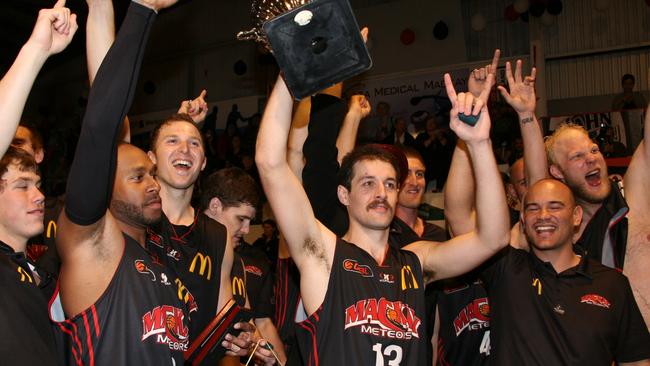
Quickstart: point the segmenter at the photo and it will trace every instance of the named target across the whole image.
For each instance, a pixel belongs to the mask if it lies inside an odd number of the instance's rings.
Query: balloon
[[[562,12],[563,6],[563,4],[561,0],[550,0],[547,7],[547,12],[551,15],[558,15]]]
[[[247,63],[242,60],[237,60],[233,66],[233,70],[236,75],[240,76],[244,75],[247,71]]]
[[[529,6],[529,1],[527,0],[516,0],[513,5],[515,10],[518,12],[516,13],[522,14],[526,12],[528,10]]]
[[[519,15],[514,8],[514,7],[512,4],[505,8],[504,12],[504,16],[507,20],[511,21],[515,21],[518,19]]]
[[[253,25],[252,29],[246,31],[242,31],[237,34],[237,40],[253,40],[262,44],[268,49],[270,49],[268,42],[262,30],[262,27],[265,22],[304,4],[311,2],[311,0],[253,0],[251,6],[251,17]]]
[[[541,1],[537,0],[530,5],[529,11],[530,15],[535,16],[533,17],[538,17],[542,16],[546,8],[546,4]]]
[[[480,13],[479,13],[472,15],[471,22],[471,26],[474,31],[481,31],[485,29],[487,23],[486,19],[484,15]]]
[[[413,43],[415,40],[415,32],[409,28],[406,28],[401,32],[400,37],[401,42],[405,45],[409,45]]]
[[[449,31],[448,27],[446,23],[442,21],[438,21],[435,25],[433,29],[433,34],[436,40],[443,40],[447,38]]]

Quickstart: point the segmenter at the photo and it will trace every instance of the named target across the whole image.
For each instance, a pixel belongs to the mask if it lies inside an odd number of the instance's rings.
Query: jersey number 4
[[[385,347],[382,352],[382,343],[376,343],[372,348],[376,355],[376,361],[375,366],[399,366],[401,362],[403,353],[401,347],[396,345],[389,345]],[[386,363],[384,356],[391,357]]]

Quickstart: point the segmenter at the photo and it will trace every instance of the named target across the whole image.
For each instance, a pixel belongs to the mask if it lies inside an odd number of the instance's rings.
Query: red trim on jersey
[[[72,352],[72,353],[77,365],[79,366],[83,366],[83,364],[79,356],[75,350],[74,346],[74,341],[73,343],[71,348]],[[62,332],[70,336],[70,338],[74,340],[74,337],[71,331],[63,326],[63,323],[57,322],[57,327],[58,325]],[[80,349],[80,353],[84,351]]]
[[[97,314],[95,305],[93,304],[91,307],[91,312],[92,312],[95,329],[96,338],[97,336],[99,339],[100,333],[100,328],[98,322],[98,316]]]
[[[297,324],[303,328],[308,332],[309,332],[312,340],[312,351],[308,358],[309,358],[309,365],[313,365],[318,366],[318,355],[316,338],[316,334],[315,326],[307,319],[302,322]]]
[[[187,242],[185,238],[193,231],[195,227],[198,220],[199,211],[197,210],[195,214],[194,220],[191,226],[189,227],[187,232],[180,236],[177,234],[173,223],[167,217],[167,220],[169,223],[172,230],[173,234],[169,239],[173,240],[186,244]],[[185,226],[183,225],[176,225],[179,226]]]
[[[73,332],[72,336],[73,338],[73,342],[75,342],[79,348],[81,352],[81,354],[83,354],[83,350],[80,339],[79,340],[78,333],[78,329],[75,323],[69,320],[65,320],[64,324],[65,323],[71,325]]]
[[[89,356],[89,364],[90,366],[94,366],[94,349],[91,337],[91,333],[92,331],[89,324],[87,314],[85,311],[83,314],[84,325],[86,329],[85,331],[86,335],[86,340],[88,348]]]
[[[438,339],[437,356],[437,364],[443,366],[451,366],[449,362],[446,360],[445,356],[444,341],[440,338]]]

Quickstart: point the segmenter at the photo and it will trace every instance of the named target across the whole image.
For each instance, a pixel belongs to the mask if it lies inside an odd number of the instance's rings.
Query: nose
[[[244,235],[248,234],[250,231],[250,221],[248,220],[244,220],[240,229],[240,232]]]
[[[189,145],[188,141],[181,141],[179,145],[179,149],[183,152],[185,152],[189,151]]]
[[[148,177],[149,181],[147,187],[147,193],[156,193],[160,191],[160,186],[157,180],[152,176],[150,176]]]
[[[540,210],[539,215],[540,219],[545,219],[551,216],[548,209],[544,207],[543,206]]]
[[[376,194],[376,198],[386,198],[387,196],[386,188],[384,184],[376,184],[377,188],[375,194]]]
[[[33,202],[40,206],[44,204],[44,195],[38,187],[34,187],[34,195]]]

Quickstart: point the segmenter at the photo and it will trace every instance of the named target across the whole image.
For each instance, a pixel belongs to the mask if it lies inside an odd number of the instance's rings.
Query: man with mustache
[[[388,243],[389,226],[393,218],[399,187],[400,169],[394,155],[372,145],[357,148],[343,159],[339,175],[338,198],[347,208],[350,223],[348,231],[340,239],[316,220],[308,200],[297,178],[292,174],[286,159],[287,138],[291,122],[292,100],[284,81],[279,78],[267,105],[258,137],[256,160],[264,188],[281,230],[285,234],[288,248],[301,274],[301,296],[309,319],[299,324],[303,334],[301,348],[304,357],[314,363],[356,365],[381,364],[424,364],[426,357],[426,333],[422,326],[425,315],[422,270],[432,272],[434,279],[448,278],[467,272],[505,246],[509,235],[507,208],[503,189],[489,139],[490,120],[486,107],[480,98],[473,106],[474,97],[463,93],[456,95],[450,77],[446,75],[445,80],[449,96],[452,101],[451,126],[460,137],[466,140],[477,168],[479,210],[477,230],[444,243],[418,242],[406,247],[404,251],[393,249]],[[477,114],[482,114],[476,127],[465,126],[458,118],[459,113]]]

